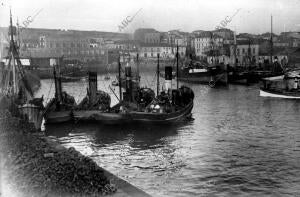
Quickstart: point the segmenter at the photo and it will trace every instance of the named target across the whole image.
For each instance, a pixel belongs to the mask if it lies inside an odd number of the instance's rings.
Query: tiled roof
[[[140,46],[143,47],[171,47],[176,48],[177,45],[173,44],[175,45],[172,45],[168,43],[141,43]],[[180,44],[179,47],[182,47]]]
[[[251,45],[258,44],[258,41],[256,40],[251,39],[249,40],[237,40],[237,45],[249,45],[250,44]]]
[[[172,47],[172,45],[167,43],[141,43],[141,45],[139,46],[144,47]],[[173,47],[175,47],[174,44]]]

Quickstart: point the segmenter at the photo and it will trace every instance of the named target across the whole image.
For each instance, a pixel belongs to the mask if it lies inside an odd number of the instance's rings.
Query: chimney
[[[125,71],[126,83],[126,91],[127,99],[130,101],[134,100],[132,98],[132,85],[131,70],[131,66],[127,63],[125,67]]]
[[[172,67],[170,66],[166,66],[165,69],[165,88],[166,92],[167,92],[172,89]]]
[[[94,104],[96,102],[97,96],[96,98],[97,88],[97,73],[95,72],[89,72],[89,96],[90,104]]]

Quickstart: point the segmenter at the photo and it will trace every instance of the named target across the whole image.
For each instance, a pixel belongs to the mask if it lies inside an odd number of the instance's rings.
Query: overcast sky
[[[14,20],[18,17],[21,24],[30,16],[37,15],[32,22],[27,27],[40,28],[70,29],[87,30],[110,31],[119,32],[118,27],[128,15],[130,20],[133,15],[137,14],[122,32],[131,33],[138,28],[154,28],[160,31],[166,31],[174,29],[178,29],[190,32],[196,30],[212,30],[226,18],[234,16],[225,27],[235,30],[239,33],[246,32],[258,34],[270,31],[270,16],[273,15],[273,29],[275,33],[286,31],[300,31],[300,0],[0,0],[0,26],[8,26],[9,6],[11,4]]]

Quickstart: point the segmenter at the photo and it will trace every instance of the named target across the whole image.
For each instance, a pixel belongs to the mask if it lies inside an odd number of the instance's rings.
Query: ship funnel
[[[132,85],[131,66],[127,63],[125,67],[125,71],[126,83],[126,96],[127,94],[126,98],[128,98],[125,100],[132,101]]]
[[[172,67],[170,66],[166,66],[165,69],[165,88],[166,92],[169,92],[167,91],[172,89]]]
[[[95,103],[97,99],[97,73],[95,72],[89,72],[89,91],[88,93],[90,101],[91,104]]]

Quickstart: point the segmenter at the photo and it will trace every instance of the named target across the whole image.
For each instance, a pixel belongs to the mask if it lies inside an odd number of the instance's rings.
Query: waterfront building
[[[144,42],[147,43],[160,43],[160,37],[161,37],[159,32],[153,32],[149,33],[145,33],[144,37],[145,35]]]
[[[172,31],[168,31],[167,34],[168,39],[167,39],[169,44],[177,45],[177,44],[181,46],[187,46],[188,44],[189,33],[185,32],[182,32],[178,30],[170,30]]]
[[[127,51],[134,51],[138,50],[140,43],[139,41],[133,40],[117,40],[119,41],[115,41],[115,43],[116,49]]]
[[[236,62],[237,66],[244,66],[244,67],[258,63],[259,57],[259,45],[256,41],[250,40],[237,40],[236,46],[234,45],[230,45],[230,62],[234,63],[234,58],[236,58]],[[233,50],[235,49],[236,51]]]
[[[194,43],[195,51],[196,56],[200,58],[201,59],[206,59],[207,57],[207,52],[211,50],[212,48],[216,49],[222,47],[224,39],[220,36],[216,34],[212,34],[214,33],[208,31],[200,33],[198,36],[197,35],[194,39]]]
[[[116,49],[115,40],[122,40],[129,38],[128,34],[116,33],[111,32],[89,31],[66,30],[48,29],[40,29],[26,28],[21,31],[19,36],[20,44],[20,56],[26,58],[58,57],[64,56],[64,58],[69,59],[79,60],[84,62],[93,61],[103,61],[107,50]],[[1,35],[1,39],[5,38],[7,34],[7,28],[0,28]],[[1,49],[1,53],[7,54],[7,52]]]
[[[219,35],[221,37],[225,40],[233,40],[234,38],[234,32],[232,30],[225,28],[220,28],[222,29],[217,29],[212,32],[216,35]]]
[[[225,44],[220,47],[215,49],[209,50],[211,51],[206,52],[207,56],[206,61],[210,64],[226,64],[224,65],[232,64],[232,60],[230,55],[230,46],[229,44]]]
[[[176,51],[176,47],[173,46],[173,45],[162,43],[159,44],[155,43],[141,43],[139,50],[139,56],[143,59],[148,59],[157,58],[157,54],[160,54],[160,57],[163,59],[171,59],[175,57]],[[185,46],[178,46],[178,50],[179,54],[181,57],[185,56],[186,48]]]
[[[276,61],[282,65],[282,66],[286,66],[287,65],[289,60],[288,58],[289,50],[285,47],[273,47],[272,54],[272,61],[271,58],[271,54],[270,47],[269,47],[264,43],[265,44],[261,44],[260,47],[258,61],[261,64],[268,64],[272,62],[273,63]]]
[[[196,30],[191,33],[191,34],[195,36],[199,36],[203,31],[204,33],[204,30]]]
[[[160,37],[159,39],[158,36],[159,32],[152,28],[138,28],[140,29],[136,29],[133,35],[133,39],[137,41],[148,43],[159,43],[158,40],[160,41]]]

